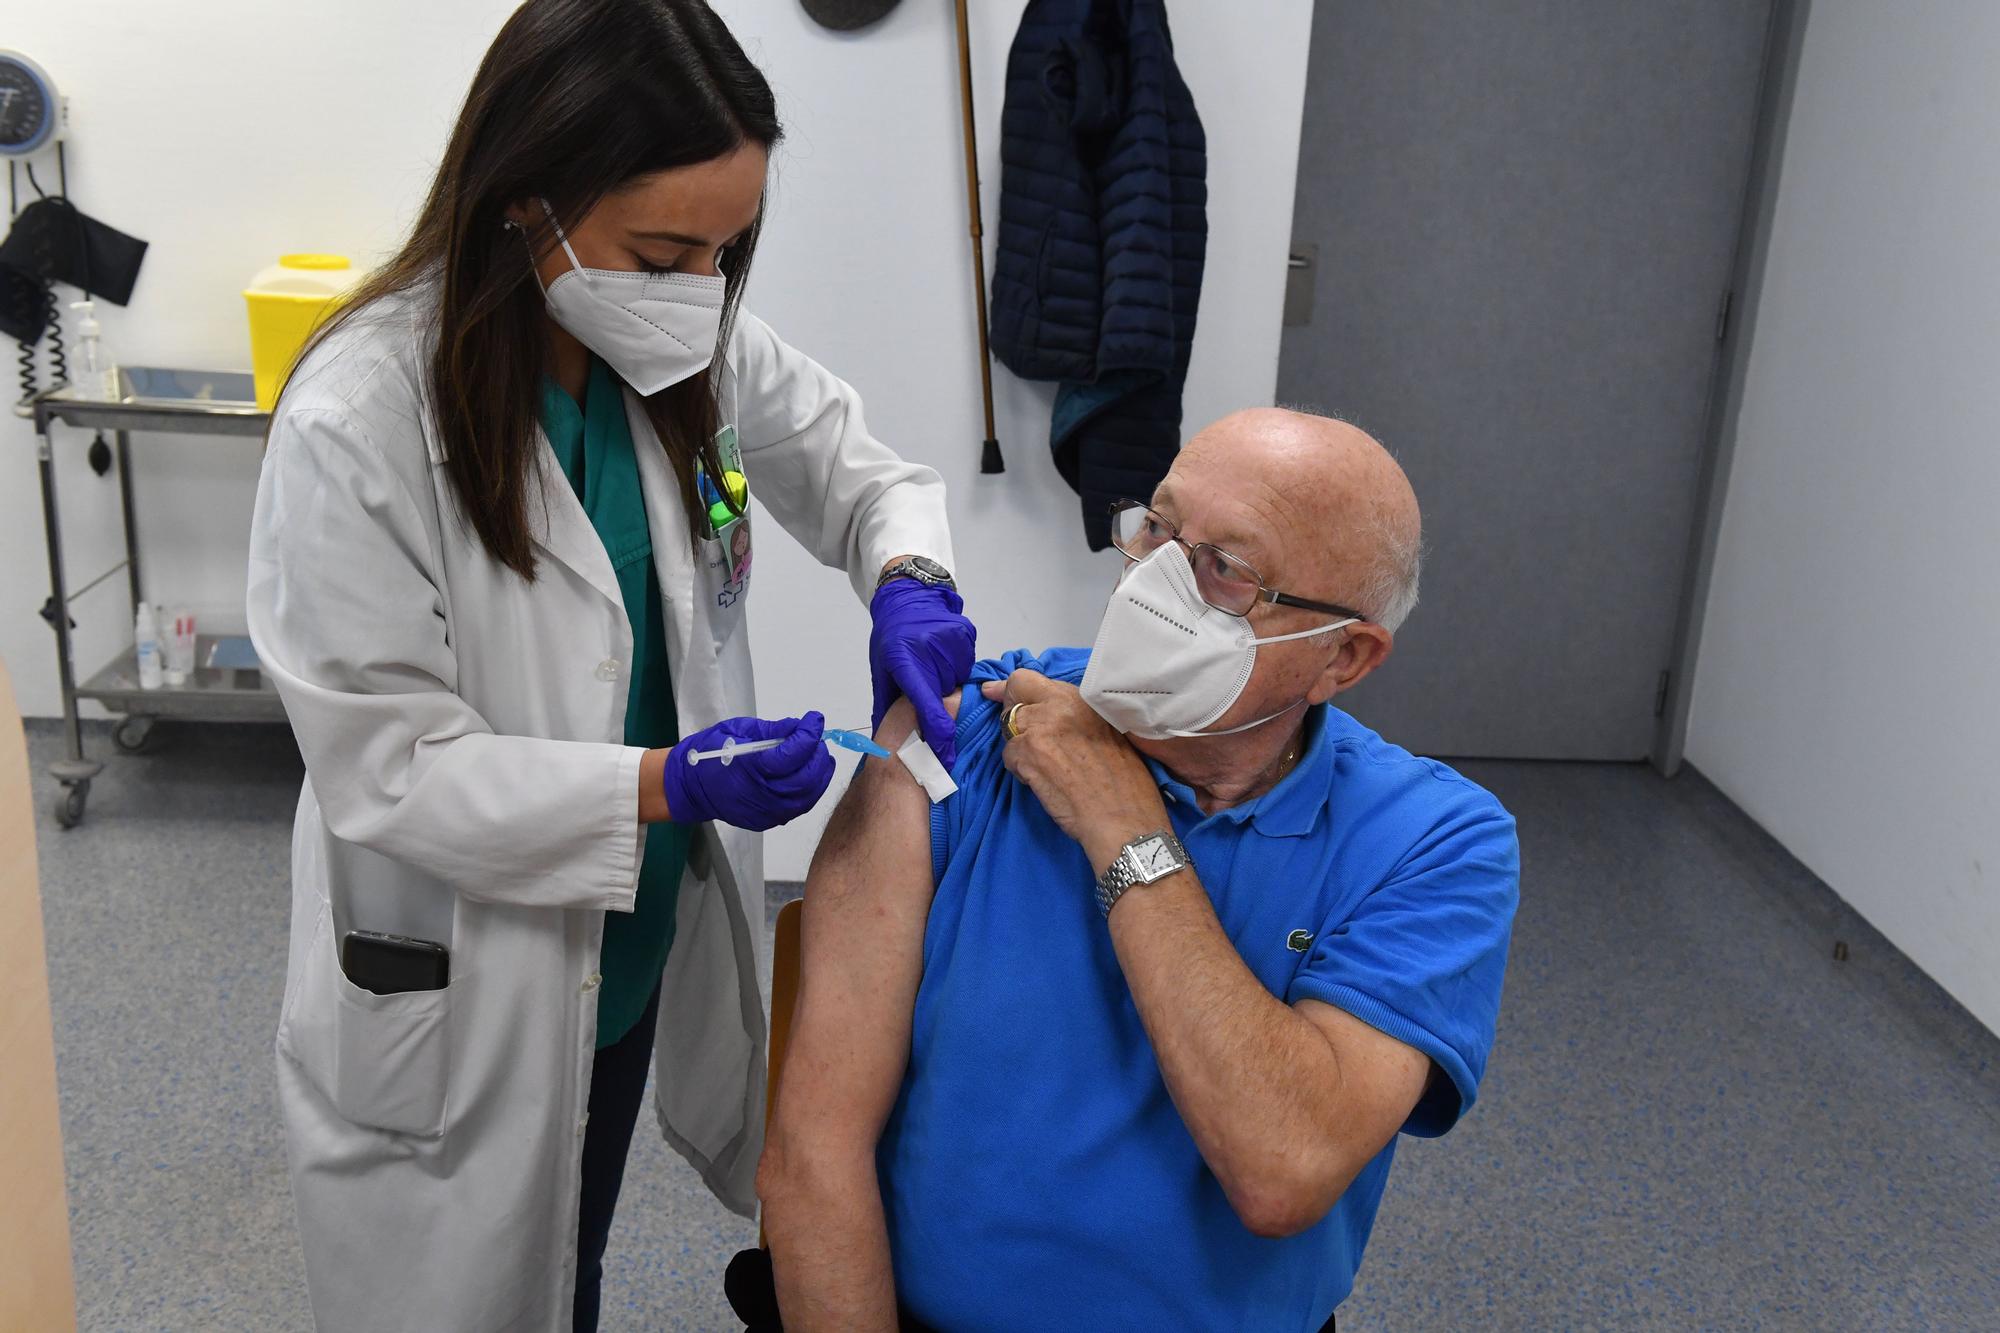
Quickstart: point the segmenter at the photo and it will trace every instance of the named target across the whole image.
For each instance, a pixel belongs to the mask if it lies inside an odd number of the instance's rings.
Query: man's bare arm
[[[1264,1236],[1288,1236],[1314,1225],[1329,1211],[1362,1168],[1390,1141],[1418,1103],[1431,1065],[1423,1054],[1335,1007],[1308,999],[1289,1006],[1265,989],[1234,949],[1193,871],[1184,871],[1121,897],[1108,920],[1113,942],[1176,1107],[1245,1226]]]
[[[870,759],[861,765],[826,830],[808,873],[802,922],[802,970],[792,1033],[757,1181],[784,1323],[788,1330],[894,1330],[897,1318],[889,1248],[875,1164],[876,1145],[907,1065],[913,1007],[921,974],[923,936],[933,893],[928,799],[898,761]],[[894,706],[875,735],[893,751],[914,728],[914,712],[906,700]]]

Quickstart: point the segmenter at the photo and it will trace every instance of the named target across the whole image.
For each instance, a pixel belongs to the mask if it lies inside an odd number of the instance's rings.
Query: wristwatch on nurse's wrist
[[[1107,918],[1112,908],[1127,890],[1137,885],[1151,884],[1191,865],[1187,850],[1170,830],[1161,830],[1133,839],[1123,847],[1096,884],[1097,901],[1103,914]]]
[[[942,586],[955,589],[955,583],[950,571],[937,562],[921,556],[907,556],[885,569],[878,580],[877,589],[895,578],[910,578],[929,586]]]

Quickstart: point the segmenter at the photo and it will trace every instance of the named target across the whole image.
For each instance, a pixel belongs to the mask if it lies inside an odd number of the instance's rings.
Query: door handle
[[[1288,251],[1286,281],[1282,321],[1284,327],[1300,327],[1310,324],[1313,312],[1318,244],[1301,243]]]

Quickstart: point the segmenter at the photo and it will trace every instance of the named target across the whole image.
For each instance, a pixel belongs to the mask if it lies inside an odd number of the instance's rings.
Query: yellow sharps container
[[[352,266],[348,257],[330,254],[289,254],[260,272],[243,294],[247,302],[256,399],[261,410],[272,410],[283,381],[315,328],[333,311],[366,274]]]

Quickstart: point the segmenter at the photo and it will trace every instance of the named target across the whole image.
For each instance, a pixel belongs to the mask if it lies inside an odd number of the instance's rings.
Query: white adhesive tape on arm
[[[897,756],[924,790],[933,803],[940,802],[958,791],[956,784],[918,731],[913,731],[896,752]]]

